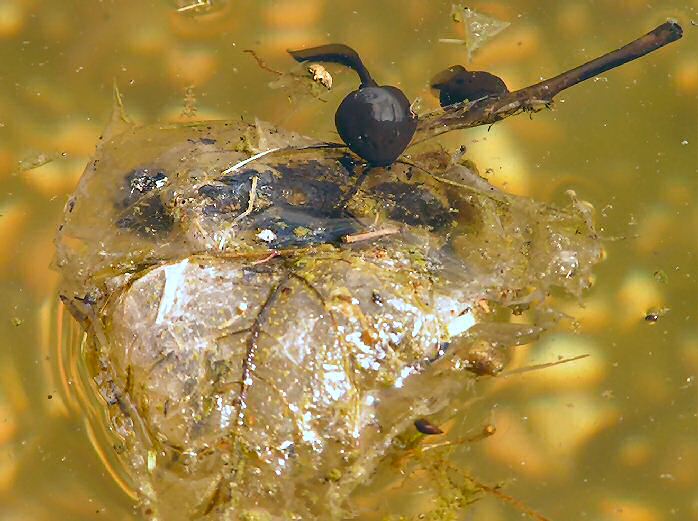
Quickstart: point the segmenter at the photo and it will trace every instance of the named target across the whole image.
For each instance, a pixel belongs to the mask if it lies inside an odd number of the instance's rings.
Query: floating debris
[[[257,237],[261,240],[269,243],[274,241],[277,239],[277,235],[271,230],[268,229],[264,229],[257,234]]]
[[[224,8],[228,0],[175,0],[176,12],[183,14],[196,15],[208,14],[220,10]]]
[[[194,90],[194,85],[190,85],[185,88],[184,101],[183,108],[181,113],[181,117],[187,119],[192,119],[196,116],[198,109],[196,105],[197,101],[196,96]]]
[[[332,84],[333,80],[331,74],[327,71],[325,67],[320,64],[315,63],[307,67],[308,71],[312,76],[313,80],[319,83],[329,90],[332,88]]]
[[[393,227],[388,227],[383,229],[367,232],[354,234],[345,236],[342,238],[343,242],[350,244],[353,243],[375,239],[386,236],[400,233],[400,229]]]
[[[421,433],[427,435],[434,435],[443,434],[444,431],[437,426],[432,423],[429,420],[422,418],[415,420],[414,424],[417,430]]]
[[[452,38],[440,38],[439,42],[444,43],[466,45],[466,50],[467,62],[470,62],[474,53],[488,41],[510,26],[509,22],[502,21],[482,14],[467,7],[453,4],[451,11],[451,16],[454,22],[458,23],[463,25],[465,33],[465,40]]]
[[[147,469],[149,473],[151,473],[155,470],[157,461],[157,455],[155,450],[153,449],[149,449],[147,453]]]
[[[253,49],[245,49],[243,52],[251,55],[261,69],[273,74],[278,77],[268,83],[268,87],[274,90],[283,90],[288,92],[289,101],[294,101],[301,98],[311,97],[321,101],[326,102],[320,95],[333,87],[333,78],[323,65],[317,64],[313,64],[306,67],[302,65],[298,65],[289,71],[283,72],[270,67]]]
[[[480,441],[496,434],[497,430],[496,426],[492,424],[486,424],[480,432],[466,439],[469,442],[473,442]]]
[[[658,322],[658,320],[669,312],[671,308],[664,307],[660,308],[653,308],[648,310],[644,318],[645,321],[651,324]]]
[[[258,54],[254,50],[250,49],[246,49],[242,51],[248,54],[254,58],[260,68],[266,71],[274,74],[278,76],[283,76],[284,74],[283,72],[279,71],[268,66],[265,61],[260,58]]]
[[[18,164],[17,172],[21,173],[38,168],[67,155],[64,153],[38,153],[19,161]]]
[[[660,269],[655,271],[653,275],[656,281],[662,284],[668,284],[669,280],[669,278],[667,274],[664,270]]]

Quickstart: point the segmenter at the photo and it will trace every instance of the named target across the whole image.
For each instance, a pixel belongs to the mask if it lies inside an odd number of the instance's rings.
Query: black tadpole
[[[469,71],[460,65],[454,65],[436,75],[431,81],[431,88],[439,92],[440,106],[445,107],[452,104],[467,101],[475,101],[488,96],[500,96],[509,92],[508,88],[502,79],[497,76],[485,71]]]
[[[308,49],[289,52],[294,59],[300,62],[310,61],[336,63],[349,67],[358,73],[361,83],[360,87],[346,96],[339,106],[335,115],[335,122],[338,133],[349,148],[372,166],[386,166],[392,164],[402,153],[412,140],[417,127],[417,117],[411,112],[409,100],[401,90],[393,86],[379,86],[373,79],[356,51],[344,44],[329,44]]]

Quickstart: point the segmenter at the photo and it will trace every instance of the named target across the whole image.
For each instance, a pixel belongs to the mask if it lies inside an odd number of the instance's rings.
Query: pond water
[[[469,405],[469,415],[441,426],[454,439],[476,438],[486,425],[496,426],[496,434],[450,447],[450,458],[474,478],[520,500],[550,520],[651,521],[698,519],[698,54],[698,1],[669,1],[650,5],[641,1],[567,0],[551,3],[518,0],[470,2],[470,9],[512,24],[473,51],[470,67],[499,74],[511,89],[527,86],[617,47],[673,17],[683,25],[685,38],[640,60],[562,93],[552,111],[509,119],[490,127],[451,133],[441,140],[450,150],[465,144],[467,156],[491,183],[507,191],[546,202],[566,203],[569,188],[592,204],[607,255],[582,303],[559,298],[557,304],[578,322],[514,350],[509,375],[475,383],[480,399]],[[353,74],[333,68],[334,88],[320,97],[289,95],[274,73],[261,69],[245,49],[253,49],[272,69],[289,70],[294,66],[284,50],[335,41],[356,46],[375,77],[401,87],[410,99],[420,97],[419,112],[436,108],[438,101],[429,90],[429,79],[448,66],[467,63],[468,49],[453,41],[466,37],[461,23],[453,20],[451,2],[286,0],[266,1],[210,0],[194,10],[186,1],[0,0],[0,47],[3,51],[0,97],[0,310],[0,520],[123,520],[136,518],[132,493],[109,455],[103,452],[75,397],[84,390],[75,382],[72,352],[80,335],[56,299],[58,275],[48,267],[54,253],[53,240],[65,204],[92,153],[111,112],[113,81],[120,86],[129,114],[140,122],[257,117],[321,139],[335,140],[334,109],[355,82]],[[497,521],[522,519],[522,511],[489,493],[461,515],[461,519]],[[515,372],[519,368],[585,354],[584,360],[538,371]],[[50,159],[44,166],[20,171],[20,162],[38,164]],[[403,502],[398,487],[385,501]]]

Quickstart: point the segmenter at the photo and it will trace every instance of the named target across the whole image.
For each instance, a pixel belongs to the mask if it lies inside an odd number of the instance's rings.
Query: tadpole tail
[[[545,93],[544,99],[550,99],[561,91],[581,82],[641,57],[681,38],[683,34],[683,30],[677,22],[668,21],[641,37],[620,48],[547,80],[527,88],[532,90],[537,89]]]
[[[302,50],[288,51],[295,60],[299,62],[311,61],[318,62],[335,63],[343,65],[352,69],[359,75],[362,86],[376,86],[375,82],[366,68],[357,52],[349,46],[342,44],[329,44]]]

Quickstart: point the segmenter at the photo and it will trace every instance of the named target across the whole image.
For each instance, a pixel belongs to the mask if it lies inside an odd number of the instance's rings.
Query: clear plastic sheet
[[[510,346],[530,342],[561,316],[547,305],[546,296],[555,289],[579,298],[602,251],[586,206],[573,198],[567,207],[556,207],[500,192],[439,147],[427,148],[388,168],[367,168],[343,148],[329,146],[260,122],[244,123],[237,120],[138,127],[121,122],[100,147],[68,205],[58,238],[56,264],[63,276],[62,299],[87,332],[84,350],[91,376],[109,411],[109,430],[147,518],[171,521],[194,519],[339,520],[359,513],[362,520],[373,519],[354,501],[353,492],[378,474],[383,483],[391,467],[385,464],[402,451],[400,440],[415,434],[414,420],[433,414],[462,414],[469,382],[478,374],[498,372]],[[529,323],[509,323],[512,313],[527,309]],[[433,480],[434,498],[444,495],[443,480]],[[420,465],[435,466],[427,457]]]

